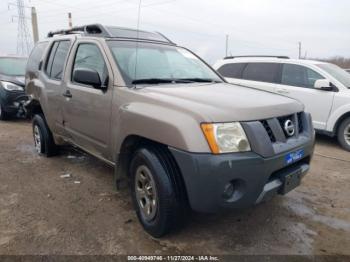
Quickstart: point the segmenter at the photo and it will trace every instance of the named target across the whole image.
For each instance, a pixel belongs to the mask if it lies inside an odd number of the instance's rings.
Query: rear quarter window
[[[42,59],[44,51],[45,51],[48,44],[47,42],[41,42],[43,43],[38,43],[34,48],[29,57],[27,65],[27,70],[33,72],[38,70],[39,69],[39,65]]]
[[[247,65],[244,63],[229,63],[231,64],[226,64],[222,66],[217,70],[222,76],[230,78],[241,78],[242,76],[242,72],[244,68]]]
[[[243,72],[242,77],[243,79],[248,80],[256,81],[273,83],[277,83],[278,81],[278,73],[280,65],[277,63],[248,63]]]

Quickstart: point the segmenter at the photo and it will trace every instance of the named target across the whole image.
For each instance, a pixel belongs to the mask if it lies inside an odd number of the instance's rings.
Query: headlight
[[[20,86],[13,83],[4,81],[0,81],[1,85],[3,86],[5,90],[12,91],[24,91],[23,87]]]
[[[202,130],[206,138],[211,150],[215,154],[235,152],[245,152],[251,150],[249,142],[243,129],[239,122],[234,122],[232,123],[215,123],[211,124],[205,123],[201,125]]]

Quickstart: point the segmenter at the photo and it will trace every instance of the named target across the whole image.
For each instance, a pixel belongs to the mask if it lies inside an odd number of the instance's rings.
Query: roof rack
[[[244,56],[230,56],[223,58],[226,59],[243,58],[273,58],[286,59],[290,59],[290,57],[286,56],[275,56],[259,55],[248,55]]]
[[[90,24],[92,25],[88,25],[73,27],[69,29],[64,29],[51,32],[49,32],[47,36],[50,37],[52,37],[56,35],[61,35],[76,34],[93,35],[97,35],[103,37],[111,37],[111,35],[106,31],[102,25],[98,24]]]
[[[89,24],[91,25],[86,25],[74,27],[70,29],[61,30],[50,32],[47,35],[49,38],[58,35],[80,34],[85,36],[89,36],[109,38],[130,39],[135,39],[151,41],[169,43],[175,45],[174,43],[162,34],[158,32],[149,32],[141,30],[137,30],[128,28],[108,26],[104,26],[100,24]]]

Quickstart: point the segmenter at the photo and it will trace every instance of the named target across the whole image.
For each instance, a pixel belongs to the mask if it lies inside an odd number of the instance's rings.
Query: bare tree
[[[323,61],[335,64],[341,67],[346,69],[350,69],[350,58],[340,57],[342,56],[335,56],[337,57],[333,57],[325,59],[313,59],[316,60]]]

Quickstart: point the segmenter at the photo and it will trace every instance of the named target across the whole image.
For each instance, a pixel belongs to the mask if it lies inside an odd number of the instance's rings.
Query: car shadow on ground
[[[318,134],[316,136],[316,142],[326,146],[338,147],[337,148],[341,149],[341,147],[339,145],[336,137],[331,137],[326,135]]]

